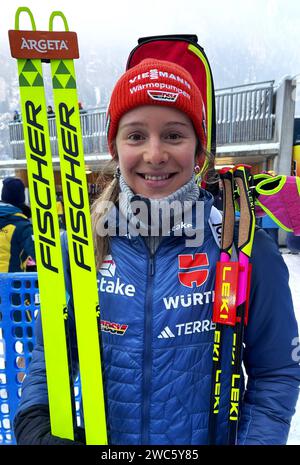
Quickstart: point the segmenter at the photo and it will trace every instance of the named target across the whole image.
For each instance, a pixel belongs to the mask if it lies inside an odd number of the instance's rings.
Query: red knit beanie
[[[123,74],[114,87],[111,97],[107,117],[107,136],[110,153],[114,156],[113,143],[116,136],[120,119],[125,113],[139,106],[146,105],[156,105],[172,107],[182,111],[192,120],[195,130],[201,142],[203,148],[206,148],[206,135],[205,112],[203,101],[200,91],[189,72],[177,64],[166,61],[154,59],[146,59]]]

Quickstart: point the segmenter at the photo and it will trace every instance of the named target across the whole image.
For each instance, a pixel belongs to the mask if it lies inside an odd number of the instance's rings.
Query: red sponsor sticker
[[[204,284],[208,277],[209,273],[209,262],[208,257],[206,253],[197,253],[194,255],[191,254],[181,255],[178,256],[178,266],[180,269],[184,269],[184,271],[179,271],[178,276],[180,283],[185,286],[192,288],[194,284],[198,287]],[[206,269],[198,269],[204,267]]]
[[[239,263],[237,262],[218,262],[216,268],[215,298],[213,309],[213,322],[234,326],[236,322],[237,294],[238,281]]]
[[[112,334],[114,334],[123,336],[128,328],[128,325],[124,324],[121,324],[113,322],[102,320],[101,321],[101,331],[108,332]]]
[[[154,91],[148,90],[147,92],[150,97],[154,100],[171,102],[175,103],[178,97],[178,93],[175,93],[163,91]]]
[[[49,31],[9,30],[9,38],[11,53],[12,57],[16,58],[29,59],[72,59],[79,58],[79,53],[77,35],[75,32],[58,31]]]

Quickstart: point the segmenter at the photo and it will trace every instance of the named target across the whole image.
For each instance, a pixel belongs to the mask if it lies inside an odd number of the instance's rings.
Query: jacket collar
[[[201,231],[205,234],[205,230],[210,227],[209,222],[210,215],[214,200],[212,194],[200,188],[199,193],[198,201],[186,201],[189,202],[183,210],[183,214],[176,215],[170,222],[166,222],[167,230],[164,231],[166,236],[171,237],[181,236],[190,237],[197,232]],[[151,232],[150,229],[146,230],[145,228],[139,233],[138,223],[139,217],[137,214],[133,219],[126,218],[117,205],[111,209],[103,221],[103,226],[108,236],[124,236],[130,239],[135,238],[138,236],[145,236]],[[160,235],[162,232],[158,226],[151,230],[156,232],[157,233],[152,235]],[[147,202],[144,198],[143,201],[146,213],[148,207]],[[141,201],[140,198],[135,200]]]

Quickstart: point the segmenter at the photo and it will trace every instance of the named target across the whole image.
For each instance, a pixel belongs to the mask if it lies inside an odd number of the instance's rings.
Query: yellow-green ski
[[[52,82],[55,110],[62,185],[69,253],[77,339],[86,441],[87,444],[102,445],[107,444],[106,424],[99,339],[99,306],[97,281],[90,215],[89,203],[80,120],[74,63],[72,59],[51,59]],[[69,28],[65,16],[60,12],[53,12],[50,18],[49,30],[52,31],[54,18],[59,17],[63,20],[66,32]]]
[[[52,161],[41,60],[37,59],[18,59],[18,70],[26,156],[34,237],[38,275],[45,357],[49,403],[52,434],[63,438],[74,439],[71,393],[65,327],[65,320],[67,316],[66,296],[65,289],[58,218],[57,214],[55,186]],[[21,7],[16,11],[15,29],[19,31],[19,17],[22,12],[26,12],[30,17],[33,31],[37,29],[30,9]]]

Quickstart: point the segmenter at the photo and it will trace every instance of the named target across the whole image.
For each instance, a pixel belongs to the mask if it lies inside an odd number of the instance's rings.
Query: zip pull
[[[149,262],[149,275],[152,276],[154,275],[155,271],[154,256],[152,255],[150,255]]]

